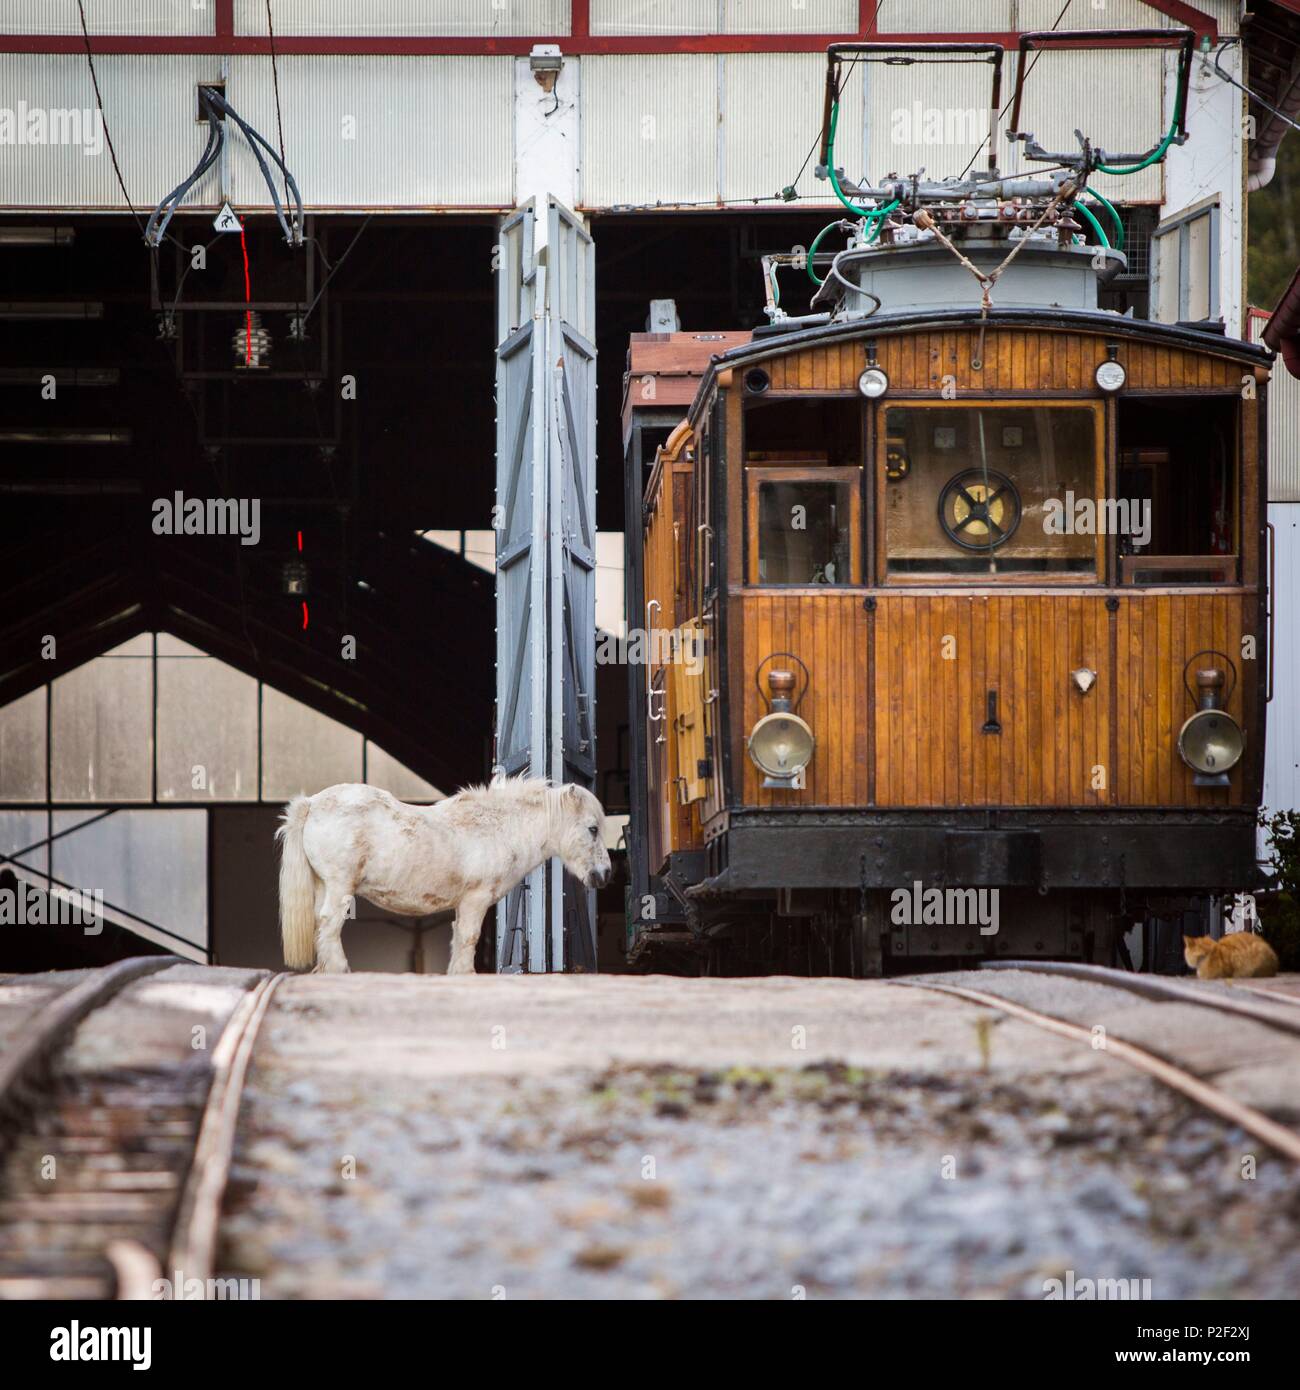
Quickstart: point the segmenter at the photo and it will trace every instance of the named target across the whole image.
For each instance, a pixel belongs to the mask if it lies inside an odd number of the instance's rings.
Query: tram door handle
[[[987,734],[1000,734],[1003,729],[998,719],[998,696],[996,688],[987,690],[986,701],[986,719],[980,731]]]
[[[1276,595],[1275,575],[1276,541],[1275,525],[1271,522],[1266,522],[1268,537],[1268,589],[1267,612],[1268,634],[1268,662],[1266,703],[1271,703],[1274,696],[1274,659],[1275,637]]]

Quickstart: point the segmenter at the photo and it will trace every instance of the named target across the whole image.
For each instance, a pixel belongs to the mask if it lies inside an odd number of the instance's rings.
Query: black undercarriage
[[[1114,963],[1124,929],[1136,919],[1176,916],[1224,894],[1258,887],[1254,814],[1248,809],[1206,812],[1039,810],[900,811],[755,809],[730,811],[725,828],[701,851],[673,854],[664,874],[651,879],[653,927],[640,922],[630,953],[633,961],[652,967],[741,974],[755,968],[792,973],[874,975],[1012,956]]]

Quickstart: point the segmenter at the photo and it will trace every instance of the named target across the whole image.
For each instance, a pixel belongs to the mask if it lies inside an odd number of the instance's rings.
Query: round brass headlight
[[[1178,751],[1185,762],[1197,772],[1208,775],[1225,774],[1240,761],[1244,751],[1244,733],[1234,718],[1221,709],[1203,709],[1192,715],[1183,725],[1178,736]]]
[[[789,712],[773,712],[759,719],[753,727],[748,742],[749,753],[756,766],[769,777],[792,778],[810,762],[815,746],[815,739],[810,727],[804,720]]]

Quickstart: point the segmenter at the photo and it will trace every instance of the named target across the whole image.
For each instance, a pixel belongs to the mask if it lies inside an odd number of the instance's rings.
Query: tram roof
[[[755,363],[807,347],[906,333],[979,325],[982,316],[978,307],[897,314],[876,314],[779,333],[761,330],[752,340],[713,354],[690,410],[692,418],[721,370]],[[1199,350],[1257,365],[1267,365],[1275,356],[1267,347],[1184,323],[1170,324],[1095,312],[1010,308],[990,311],[986,321],[990,327],[1083,332]]]

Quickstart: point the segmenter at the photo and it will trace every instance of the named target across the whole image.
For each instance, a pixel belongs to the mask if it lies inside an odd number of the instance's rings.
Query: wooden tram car
[[[664,968],[809,970],[874,975],[893,962],[1009,955],[1111,962],[1121,922],[1257,884],[1255,824],[1261,791],[1269,664],[1264,417],[1268,354],[1213,325],[1146,322],[1097,308],[1096,286],[1117,254],[1084,243],[1067,194],[1030,235],[1023,230],[1060,191],[1059,177],[1035,182],[870,189],[879,203],[897,193],[901,207],[827,262],[821,313],[746,333],[636,334],[630,348],[626,397],[629,623],[644,622],[646,662],[631,664],[633,765],[628,932],[631,957]],[[934,889],[999,889],[998,930],[906,908]],[[957,253],[986,275],[1024,241],[989,297]]]

